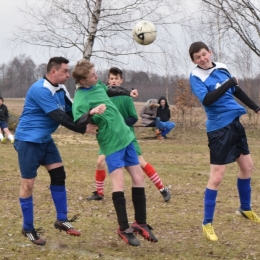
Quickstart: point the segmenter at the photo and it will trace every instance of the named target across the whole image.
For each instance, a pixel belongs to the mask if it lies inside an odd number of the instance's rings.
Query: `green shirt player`
[[[122,116],[107,95],[108,87],[98,81],[98,77],[95,71],[94,64],[82,58],[76,65],[73,71],[72,75],[79,87],[76,92],[72,108],[74,119],[76,124],[80,125],[88,122],[98,127],[97,139],[100,147],[106,156],[106,161],[112,182],[113,190],[112,196],[113,202],[117,216],[119,227],[117,231],[118,235],[128,244],[134,246],[140,246],[140,241],[134,236],[133,232],[141,234],[146,239],[152,242],[158,242],[157,238],[153,235],[151,227],[146,222],[146,201],[144,185],[144,178],[133,143],[134,135],[128,126],[127,127]],[[122,167],[125,167],[132,179],[132,198],[135,214],[135,220],[131,227],[129,226],[126,208],[126,201],[124,195],[124,176]],[[97,113],[90,116],[89,112],[92,108],[96,108]]]
[[[111,97],[112,102],[113,102],[123,117],[126,125],[128,125],[134,135],[134,129],[133,125],[137,122],[138,118],[134,104],[132,98],[128,96],[123,96],[119,96]],[[135,137],[134,136],[133,143],[136,151],[138,155],[138,157],[141,167],[146,174],[149,178],[154,184],[163,196],[165,202],[169,201],[171,197],[169,190],[164,186],[158,174],[152,165],[151,165],[144,160],[140,147]],[[92,196],[88,197],[87,200],[102,200],[104,197],[104,181],[106,177],[105,164],[105,155],[100,149],[99,154],[97,161],[97,165],[95,177],[96,185],[96,191],[94,191]],[[121,85],[123,81],[123,72],[119,68],[111,67],[108,73],[108,83],[111,88],[117,87]]]

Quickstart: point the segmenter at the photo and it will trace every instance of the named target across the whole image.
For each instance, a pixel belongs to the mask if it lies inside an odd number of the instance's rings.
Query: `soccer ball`
[[[152,22],[143,20],[143,21],[138,22],[134,27],[132,31],[133,39],[138,43],[142,45],[148,45],[152,43],[156,38],[157,33],[155,25]]]

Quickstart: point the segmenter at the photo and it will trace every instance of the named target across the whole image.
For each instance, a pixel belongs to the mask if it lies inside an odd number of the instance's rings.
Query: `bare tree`
[[[259,1],[241,0],[202,0],[208,8],[207,11],[216,18],[216,16],[218,20],[212,21],[211,25],[212,30],[218,33],[218,36],[223,35],[231,31],[236,33],[243,42],[258,56],[260,56],[260,16]]]
[[[8,78],[6,76],[6,72],[7,66],[6,64],[2,64],[0,67],[0,81],[1,79],[0,84],[0,96],[3,96],[3,89],[5,85],[6,81]]]
[[[121,62],[127,63],[131,55],[136,55],[148,61],[152,51],[150,46],[142,49],[132,39],[131,29],[138,20],[150,20],[155,23],[159,30],[163,30],[164,26],[175,23],[181,19],[173,14],[180,13],[178,2],[181,0],[126,0],[122,1],[110,0],[77,0],[73,1],[67,0],[46,0],[38,3],[36,5],[28,4],[22,11],[27,19],[26,24],[20,27],[18,31],[13,35],[12,40],[15,44],[25,43],[30,45],[57,49],[69,51],[73,51],[76,59],[80,56],[88,59],[95,58],[95,61],[101,59],[114,60],[118,62],[117,57],[121,56]]]
[[[195,121],[196,117],[196,110],[195,108],[200,106],[200,105],[197,99],[193,93],[192,93],[188,79],[184,79],[180,78],[181,79],[177,79],[177,83],[178,87],[175,91],[174,99],[174,103],[177,110],[172,112],[174,112],[174,114],[177,114],[177,121],[179,121],[179,126],[184,127],[188,126],[192,126]],[[187,123],[188,118],[189,119],[189,123]]]
[[[31,58],[24,55],[20,55],[19,57],[15,57],[10,63],[9,62],[6,68],[5,77],[6,78],[4,88],[5,95],[9,96],[10,97],[24,97],[26,92],[31,84],[35,81],[34,71],[36,66],[34,62],[31,59]]]

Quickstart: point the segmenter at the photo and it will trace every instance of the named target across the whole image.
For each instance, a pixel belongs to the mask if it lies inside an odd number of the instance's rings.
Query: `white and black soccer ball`
[[[134,27],[132,31],[133,39],[138,43],[142,45],[148,45],[150,44],[156,39],[157,33],[155,25],[151,22],[142,20],[143,21],[139,21]]]

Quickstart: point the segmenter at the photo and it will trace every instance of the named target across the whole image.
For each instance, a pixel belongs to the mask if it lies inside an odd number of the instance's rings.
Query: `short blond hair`
[[[72,76],[77,84],[78,84],[80,80],[86,79],[90,71],[94,66],[94,64],[89,61],[85,59],[81,59],[83,60],[78,61],[74,69],[73,68]]]

